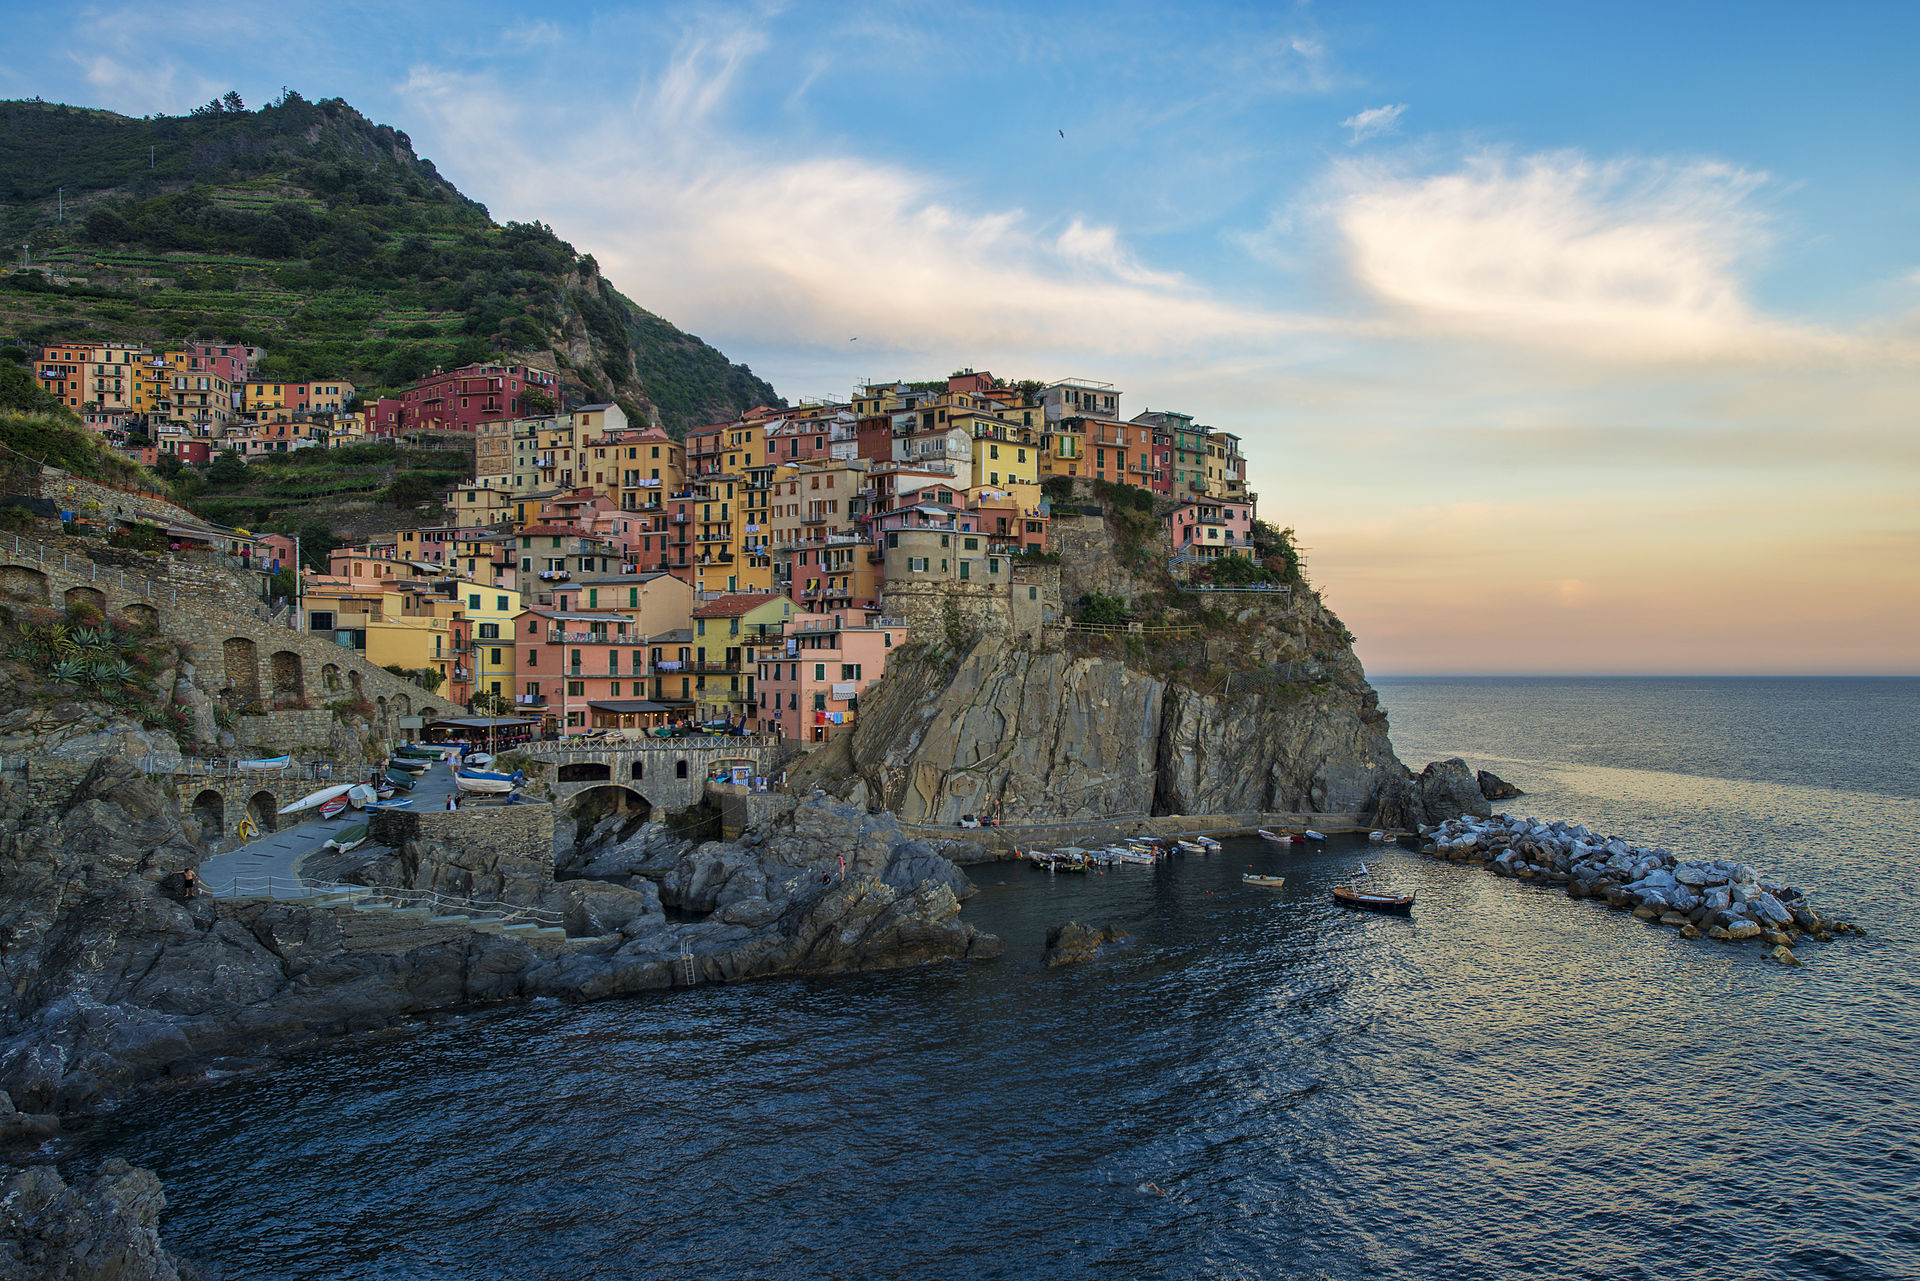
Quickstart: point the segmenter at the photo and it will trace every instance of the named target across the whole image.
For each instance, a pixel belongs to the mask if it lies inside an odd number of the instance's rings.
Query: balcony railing
[[[548,642],[575,644],[601,644],[621,646],[636,646],[643,643],[643,638],[635,634],[611,632],[579,631],[569,631],[558,628],[550,628],[548,632]]]

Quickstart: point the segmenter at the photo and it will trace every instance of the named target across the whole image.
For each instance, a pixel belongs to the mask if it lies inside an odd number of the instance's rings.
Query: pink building
[[[391,430],[400,431],[423,429],[473,431],[478,423],[531,417],[535,410],[526,401],[531,392],[556,407],[561,399],[554,374],[522,365],[475,364],[451,371],[437,371],[402,392]],[[386,401],[374,406],[375,428],[386,426]]]
[[[1213,559],[1225,555],[1254,557],[1251,535],[1254,509],[1250,501],[1234,500],[1194,499],[1180,504],[1162,518],[1178,554],[1191,554],[1200,559]]]
[[[631,704],[646,699],[646,640],[625,616],[609,612],[569,612],[527,609],[514,617],[517,647],[516,708],[524,715],[541,717],[547,732],[568,736],[606,728],[646,728],[634,719],[645,714]]]
[[[843,610],[821,615],[797,615],[788,621],[780,648],[760,661],[755,713],[757,730],[808,743],[823,743],[849,729],[857,720],[860,695],[884,675],[890,655],[907,641],[908,631],[904,623],[862,610]]]
[[[767,461],[774,464],[825,458],[829,457],[829,423],[825,421],[789,419],[770,424],[766,430]]]

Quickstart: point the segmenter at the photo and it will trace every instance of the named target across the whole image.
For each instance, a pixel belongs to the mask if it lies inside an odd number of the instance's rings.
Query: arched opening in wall
[[[348,669],[348,676],[349,687],[356,696],[363,693],[363,679],[361,674],[358,670]]]
[[[386,696],[378,696],[375,701],[377,721],[384,727],[388,718],[389,708]]]
[[[242,637],[232,637],[223,642],[223,660],[226,685],[232,690],[236,699],[242,702],[251,702],[259,697],[259,681],[257,648],[252,640]]]
[[[261,790],[252,795],[247,802],[247,817],[252,820],[257,830],[263,834],[277,830],[279,802],[271,791]]]
[[[225,834],[224,798],[218,790],[206,789],[199,793],[193,800],[191,809],[192,815],[200,825],[203,843],[209,843]]]
[[[150,604],[135,602],[125,606],[122,611],[123,617],[136,628],[148,632],[157,631],[159,626],[159,615],[157,609]]]
[[[330,663],[325,663],[322,668],[321,676],[324,690],[328,693],[333,693],[339,691],[341,685],[340,670],[337,665]]]
[[[676,762],[675,773],[676,778],[683,779],[689,777],[689,763],[685,758],[681,758]]]
[[[594,851],[624,841],[643,825],[655,819],[657,810],[641,793],[617,784],[584,789],[568,802],[566,813],[575,825],[575,864],[590,861]]]
[[[270,662],[273,693],[277,705],[296,702],[304,698],[304,678],[302,658],[297,654],[286,649],[271,654]]]
[[[560,783],[607,781],[611,779],[611,769],[607,764],[598,762],[578,762],[561,765],[557,776]]]
[[[106,597],[99,589],[82,585],[67,589],[64,595],[64,602],[69,611],[77,610],[94,612],[104,616],[106,609]]]
[[[393,707],[396,713],[403,716],[411,714],[411,701],[409,695],[402,694],[394,696]]]
[[[45,605],[49,600],[49,587],[46,575],[40,571],[22,566],[8,565],[0,567],[0,593],[10,598]]]
[[[644,763],[637,759],[631,762],[629,774],[630,779],[636,781],[644,780]]]

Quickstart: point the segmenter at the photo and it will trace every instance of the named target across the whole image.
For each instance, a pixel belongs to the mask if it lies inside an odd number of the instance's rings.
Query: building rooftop
[[[725,617],[738,617],[771,602],[786,600],[785,596],[778,593],[759,594],[734,594],[724,595],[694,610],[694,616],[698,618]]]

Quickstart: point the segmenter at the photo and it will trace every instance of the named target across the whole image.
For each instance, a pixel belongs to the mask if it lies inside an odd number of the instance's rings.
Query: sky
[[[548,222],[634,299],[752,366],[788,398],[846,397],[857,382],[983,369],[1011,378],[1094,378],[1120,387],[1123,413],[1172,408],[1243,436],[1262,519],[1297,530],[1311,576],[1375,673],[1920,673],[1920,25],[1920,5],[1884,4],[973,4],[430,4],[18,6],[10,0],[0,94],[175,114],[233,88],[254,106],[291,87],[309,98],[340,97],[395,128],[497,218]]]

